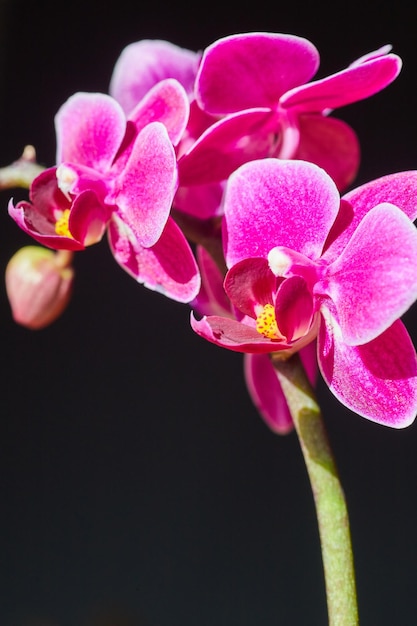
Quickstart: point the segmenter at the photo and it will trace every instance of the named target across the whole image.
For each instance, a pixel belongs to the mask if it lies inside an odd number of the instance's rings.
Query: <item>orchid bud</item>
[[[14,320],[18,323],[32,330],[44,328],[57,319],[64,311],[71,297],[74,271],[70,264],[73,254],[63,250],[55,252],[49,249],[33,246],[28,246],[20,249],[10,260],[7,266],[5,275],[6,289]]]

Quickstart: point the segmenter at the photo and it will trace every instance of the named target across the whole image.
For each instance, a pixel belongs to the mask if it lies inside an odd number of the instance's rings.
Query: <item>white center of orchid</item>
[[[66,197],[71,200],[69,193],[71,190],[73,185],[77,178],[76,173],[72,169],[62,163],[56,170],[57,183],[59,188]]]
[[[282,248],[278,247],[271,249],[268,255],[268,263],[271,270],[275,276],[285,276],[292,264],[292,260],[289,255],[282,250]]]

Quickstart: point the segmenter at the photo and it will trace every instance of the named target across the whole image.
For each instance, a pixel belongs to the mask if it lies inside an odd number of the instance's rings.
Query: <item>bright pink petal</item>
[[[136,239],[141,246],[149,247],[154,245],[160,237],[168,218],[177,183],[177,174],[175,153],[165,127],[158,122],[147,125],[138,135],[135,142],[127,164],[115,184],[115,191],[106,198],[107,203],[117,205],[123,220],[127,223],[134,233]]]
[[[174,300],[181,302],[189,302],[195,298],[200,288],[200,277],[197,265],[189,245],[184,236],[173,220],[170,217],[161,236],[155,245],[149,248],[142,247],[135,239],[134,234],[124,222],[114,214],[109,226],[109,242],[116,261],[133,277],[148,288],[157,291]]]
[[[138,132],[149,123],[157,121],[163,123],[167,129],[171,141],[173,145],[177,145],[184,133],[189,117],[189,103],[187,95],[184,89],[179,82],[173,79],[167,79],[158,83],[147,93],[132,111],[129,116],[129,121],[133,122]]]
[[[108,171],[115,157],[123,139],[126,128],[126,118],[119,104],[108,95],[97,93],[77,93],[70,97],[58,112],[55,118],[57,141],[57,164],[66,161],[92,168],[104,173]]]
[[[227,114],[255,107],[266,107],[275,108],[281,95],[288,90],[309,80],[317,71],[319,63],[319,55],[313,44],[305,39],[291,35],[268,33],[247,33],[225,37],[215,42],[204,51],[196,82],[196,98],[202,108],[213,114]]]
[[[130,113],[137,104],[156,83],[167,78],[174,78],[180,82],[190,97],[192,97],[195,78],[201,54],[177,46],[169,42],[161,40],[143,40],[131,44],[124,48],[115,65],[111,79],[109,92],[121,105],[126,113]]]
[[[239,166],[246,162],[272,155],[277,142],[278,120],[277,115],[268,109],[255,109],[235,114],[223,119],[209,127],[184,155],[178,161],[180,185],[198,185],[221,181],[225,180]]]
[[[388,54],[351,66],[344,70],[323,79],[293,89],[285,94],[280,101],[280,106],[285,109],[296,108],[298,112],[321,112],[327,109],[334,109],[369,97],[386,87],[397,77],[401,69],[402,62],[398,55]]]
[[[283,435],[292,431],[294,427],[293,423],[284,394],[274,369],[271,363],[270,356],[266,354],[245,354],[244,359],[244,372],[246,384],[250,395],[254,404],[261,416],[272,431],[278,434]]]
[[[272,248],[282,245],[302,253],[312,259],[319,257],[331,226],[338,212],[340,201],[339,194],[333,181],[323,170],[313,164],[301,161],[289,161],[274,159],[266,159],[245,164],[232,174],[226,188],[224,206],[225,215],[226,259],[229,267],[248,257],[266,257]]]
[[[331,176],[340,192],[348,187],[354,179],[358,170],[360,158],[360,148],[358,138],[352,128],[342,121],[331,117],[304,114],[298,118],[299,130],[299,146],[293,158],[312,162],[324,169]]]
[[[417,411],[417,362],[415,349],[407,332],[401,321],[397,321],[381,335],[369,343],[359,346],[348,346],[341,340],[341,332],[333,316],[328,312],[320,330],[318,348],[318,354],[320,369],[324,379],[332,392],[343,404],[356,413],[377,423],[396,428],[406,427],[414,421]]]
[[[328,268],[324,281],[316,286],[316,293],[326,293],[334,302],[344,342],[351,345],[355,345],[367,343],[383,332],[410,307],[417,298],[417,230],[407,216],[397,207],[387,204],[382,204],[370,211],[364,218],[339,258]]]

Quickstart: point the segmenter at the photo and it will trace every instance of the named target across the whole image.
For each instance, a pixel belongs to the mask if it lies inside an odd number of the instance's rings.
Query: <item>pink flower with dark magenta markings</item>
[[[61,108],[55,118],[57,137],[57,166],[42,173],[33,183],[30,193],[31,202],[21,202],[15,207],[10,203],[9,212],[23,230],[48,247],[77,250],[100,240],[107,229],[109,235],[110,245],[119,264],[140,282],[175,299],[188,302],[198,291],[200,281],[197,266],[190,247],[181,232],[171,223],[170,210],[178,184],[176,157],[174,147],[182,136],[188,120],[189,104],[185,90],[176,80],[168,79],[159,83],[144,95],[127,117],[118,103],[108,95],[80,93],[73,95]],[[170,255],[174,246],[182,263],[180,268]]]
[[[224,233],[226,262],[229,268],[223,285],[235,308],[235,317],[207,316],[198,321],[192,317],[192,326],[196,332],[215,344],[237,351],[257,354],[280,353],[284,359],[317,338],[317,356],[321,373],[332,392],[350,409],[374,421],[399,428],[411,424],[417,411],[417,358],[410,337],[399,319],[417,298],[417,232],[412,222],[417,216],[417,172],[403,172],[379,179],[350,192],[341,201],[335,183],[320,167],[303,161],[266,159],[242,165],[230,178],[226,189]]]
[[[305,39],[291,35],[271,33],[246,33],[226,37],[215,42],[204,51],[196,81],[196,99],[201,108],[209,113],[223,118],[204,133],[179,163],[180,184],[192,184],[224,179],[238,166],[251,160],[272,156],[287,159],[303,159],[320,165],[333,177],[339,189],[345,189],[352,181],[359,165],[359,145],[354,131],[345,123],[328,115],[332,110],[371,96],[385,87],[395,79],[401,68],[401,58],[389,52],[389,45],[363,57],[344,70],[320,80],[309,82],[319,67],[319,54],[313,44]]]

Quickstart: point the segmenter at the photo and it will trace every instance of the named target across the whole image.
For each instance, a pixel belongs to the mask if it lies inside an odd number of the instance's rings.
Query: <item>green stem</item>
[[[298,353],[287,360],[280,360],[272,354],[272,362],[289,406],[304,457],[314,497],[319,529],[325,580],[329,621],[329,626],[358,626],[358,615],[354,569],[348,514],[344,495],[315,394],[308,381]]]

